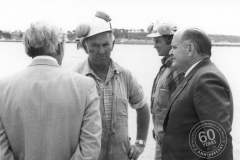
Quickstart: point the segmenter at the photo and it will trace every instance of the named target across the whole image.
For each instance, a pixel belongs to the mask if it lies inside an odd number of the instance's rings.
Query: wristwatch
[[[140,145],[143,146],[147,145],[146,144],[146,142],[142,140],[136,140],[135,144],[136,143]]]

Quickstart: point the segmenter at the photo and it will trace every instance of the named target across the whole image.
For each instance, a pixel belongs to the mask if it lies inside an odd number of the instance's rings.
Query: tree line
[[[142,29],[137,30],[135,29],[113,29],[113,33],[117,41],[124,40],[141,40],[145,41],[150,40],[152,39],[148,37],[145,37],[149,34]],[[240,43],[240,36],[222,35],[217,35],[209,34],[209,36],[212,42],[225,42],[236,43]],[[24,33],[25,32],[15,30],[14,32],[9,32],[0,30],[0,40],[21,40]],[[68,31],[66,34],[67,40],[72,41],[73,41],[76,39],[76,35],[75,30],[71,31]]]
[[[19,31],[9,32],[5,32],[1,30],[0,31],[0,39],[9,40],[21,40],[23,35],[23,32]]]
[[[136,30],[138,29],[128,29],[130,30],[124,29],[113,29],[113,33],[116,39],[127,39],[129,40],[133,39],[140,40],[144,40],[151,39],[146,37],[147,35],[147,33],[142,29]],[[0,39],[11,40],[21,40],[22,37],[24,32],[20,31],[8,32],[0,30]],[[66,34],[68,40],[72,41],[76,39],[76,35],[75,30],[71,31],[68,31]]]
[[[143,29],[136,30],[138,29],[113,29],[113,33],[115,37],[115,39],[125,39],[132,40],[130,39],[143,40],[150,40],[151,38],[146,37],[148,33],[146,31],[145,33]],[[76,38],[75,30],[71,31],[68,31],[67,34],[67,38],[71,41],[75,40]]]

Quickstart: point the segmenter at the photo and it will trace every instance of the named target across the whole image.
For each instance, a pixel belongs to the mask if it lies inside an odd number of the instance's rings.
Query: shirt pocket
[[[157,98],[157,102],[158,110],[162,110],[167,108],[169,100],[170,100],[170,94],[169,90],[163,89],[159,89],[158,92]]]
[[[120,132],[118,133],[123,132],[127,132],[128,130],[128,103],[127,99],[123,99],[119,98],[118,100],[117,98],[117,120],[116,122],[117,126],[117,130]]]
[[[125,117],[128,117],[128,100],[127,99],[119,98],[117,100],[117,106],[118,114],[118,118],[121,119]]]

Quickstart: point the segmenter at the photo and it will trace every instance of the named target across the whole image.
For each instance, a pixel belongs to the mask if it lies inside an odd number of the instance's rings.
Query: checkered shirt
[[[166,68],[170,68],[170,71],[166,78],[166,83],[165,81],[168,91],[169,89],[170,94],[171,94],[176,90],[177,86],[181,83],[184,78],[184,73],[179,74],[173,67],[171,67],[172,62],[173,58],[173,56],[171,55],[169,55],[165,57],[161,60],[162,62],[162,66],[161,66],[159,71],[154,81],[152,89],[151,100],[151,105],[150,107],[152,111],[153,106],[154,96],[158,82],[159,82],[161,76],[165,70]]]
[[[100,99],[103,103],[107,128],[110,132],[111,128],[112,115],[113,99],[113,81],[112,77],[113,77],[115,73],[114,65],[111,61],[109,68],[105,82],[97,76],[91,68],[89,64],[89,62],[87,62],[87,71],[94,79],[97,85],[97,86],[101,93]]]

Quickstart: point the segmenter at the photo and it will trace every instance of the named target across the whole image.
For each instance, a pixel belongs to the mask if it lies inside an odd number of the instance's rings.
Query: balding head
[[[191,29],[181,30],[175,33],[175,34],[172,41],[172,47],[171,54],[173,54],[173,61],[172,66],[178,70],[182,72],[186,72],[192,65],[198,62],[207,57],[211,57],[211,42],[207,35],[202,31],[198,29],[194,28]]]
[[[197,28],[189,28],[191,29],[187,29],[184,31],[182,33],[180,41],[187,44],[192,43],[194,46],[198,54],[204,56],[208,55],[207,56],[211,57],[211,48],[212,46],[210,38],[209,38],[205,32]]]

